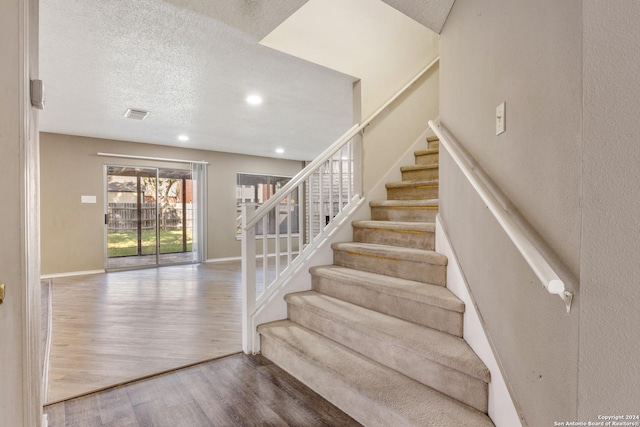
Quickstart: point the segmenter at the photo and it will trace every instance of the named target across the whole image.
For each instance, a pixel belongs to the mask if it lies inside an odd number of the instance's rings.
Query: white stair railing
[[[440,60],[438,56],[383,105],[359,125],[355,125],[294,177],[256,210],[256,204],[242,205],[242,268],[243,300],[242,313],[243,351],[250,354],[256,346],[253,319],[255,314],[277,291],[292,271],[314,250],[317,243],[327,235],[330,229],[341,222],[343,216],[361,200],[361,160],[358,134]],[[262,239],[262,245],[258,245],[258,239]]]
[[[273,295],[289,271],[295,270],[306,252],[312,249],[334,222],[340,219],[343,212],[360,200],[359,181],[359,164],[355,160],[358,149],[360,126],[356,125],[346,133],[266,202],[256,210],[256,204],[246,204],[242,206],[242,271],[243,293],[243,349],[248,353],[254,345],[250,341],[253,333],[250,329],[251,317],[261,305]],[[262,238],[261,246],[256,242]]]

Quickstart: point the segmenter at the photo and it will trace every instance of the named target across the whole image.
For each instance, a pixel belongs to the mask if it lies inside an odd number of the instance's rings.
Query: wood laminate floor
[[[262,356],[249,356],[238,354],[155,377],[45,407],[50,427],[133,427],[144,426],[163,427],[248,426],[298,426],[302,427],[329,426],[349,427],[361,425]]]
[[[52,307],[52,336],[49,366],[48,403],[56,402],[133,380],[241,351],[241,275],[239,261],[211,264],[187,265],[54,279],[51,287]]]

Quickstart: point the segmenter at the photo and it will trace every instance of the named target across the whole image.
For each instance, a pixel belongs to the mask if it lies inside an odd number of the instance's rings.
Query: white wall
[[[640,79],[640,3],[634,0],[583,0],[584,59],[583,105],[584,123],[583,160],[583,194],[582,239],[580,260],[581,294],[578,412],[580,419],[595,420],[598,415],[640,414],[640,350],[640,118]]]

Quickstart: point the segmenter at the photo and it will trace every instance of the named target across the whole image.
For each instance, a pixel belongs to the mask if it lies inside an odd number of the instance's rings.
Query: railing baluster
[[[319,213],[319,234],[324,228],[324,193],[323,188],[324,190],[324,172],[323,174],[324,165],[326,165],[326,161],[325,164],[320,167],[319,172],[319,194],[320,198]]]
[[[329,161],[330,170],[329,177],[329,219],[328,223],[332,221],[334,216],[333,213],[334,212],[333,205],[333,195],[334,181],[333,183],[334,177],[334,157],[330,157],[332,158]]]
[[[302,211],[302,202],[304,194],[303,189],[302,185],[298,187],[298,234],[298,257],[302,252],[304,244],[303,233],[303,227],[304,223],[303,218],[307,217]]]
[[[339,208],[338,212],[339,214],[342,210],[343,206],[343,182],[344,178],[343,173],[343,166],[344,158],[343,160],[344,147],[340,149],[339,156],[339,197],[338,195],[339,201]]]
[[[280,211],[281,207],[280,204],[276,206],[275,216],[275,268],[276,272],[275,277],[279,277],[281,272],[280,267]]]
[[[313,240],[314,218],[313,200],[314,196],[314,189],[313,184],[315,173],[309,177],[308,184],[308,190],[307,205],[308,213],[307,213],[309,225],[309,231],[308,244]]]
[[[268,215],[264,215],[262,223],[263,223],[263,251],[262,255],[263,261],[263,292],[266,292],[267,288],[268,266]]]
[[[292,196],[291,192],[287,197],[287,267],[290,267],[292,262],[292,228],[291,223],[292,215],[292,211],[291,206],[292,208],[291,200]]]
[[[349,181],[348,188],[348,200],[350,200],[353,196],[352,192],[353,190],[353,138],[347,143],[347,147],[348,155],[347,153],[348,163],[348,177]]]

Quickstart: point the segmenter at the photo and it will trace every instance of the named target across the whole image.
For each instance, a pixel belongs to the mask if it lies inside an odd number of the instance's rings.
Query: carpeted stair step
[[[410,181],[433,180],[438,180],[439,176],[439,166],[436,162],[436,164],[420,165],[413,165],[405,166],[401,167],[402,179],[404,181]]]
[[[429,164],[438,163],[439,159],[439,148],[431,148],[426,150],[419,150],[414,152],[415,162],[417,164]]]
[[[447,259],[444,255],[428,250],[406,248],[366,243],[349,242],[347,243],[336,243],[332,244],[334,256],[334,264],[342,266],[375,273],[442,286],[446,286],[446,271]]]
[[[428,148],[431,149],[439,149],[439,140],[437,136],[431,136],[427,138]]]
[[[257,328],[261,335],[261,351],[263,355],[321,395],[339,408],[364,425],[385,427],[394,426],[474,427],[494,426],[485,414],[446,396],[395,371],[357,353],[331,340],[290,321],[285,320],[262,325]]]
[[[487,368],[464,340],[455,336],[381,313],[313,291],[288,294],[285,298],[288,304],[288,319],[335,341],[375,361],[391,368],[415,380],[483,412],[488,411],[488,385],[490,374]]]
[[[383,200],[370,202],[371,217],[373,220],[388,221],[427,222],[435,222],[439,207],[439,203],[438,199],[432,199],[430,200]]]
[[[312,289],[321,293],[408,321],[442,331],[462,338],[464,303],[444,287],[357,270],[334,265],[313,267],[309,270],[312,277]]]
[[[416,222],[378,221],[372,220],[370,221],[356,221],[352,222],[353,232],[353,240],[356,242],[370,243],[420,249],[434,250],[435,244],[435,223]]]
[[[385,184],[387,191],[387,200],[419,200],[434,199],[438,198],[439,182],[438,180],[431,180],[427,181],[405,181],[393,182]]]

